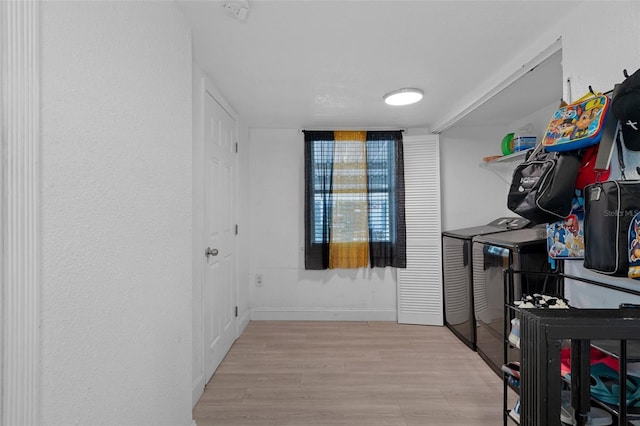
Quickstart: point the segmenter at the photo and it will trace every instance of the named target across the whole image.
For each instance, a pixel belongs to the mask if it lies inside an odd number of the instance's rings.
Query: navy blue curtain
[[[405,196],[403,158],[403,144],[401,131],[372,131],[367,133],[366,147],[367,153],[367,168],[369,209],[370,263],[371,267],[384,267],[389,266],[401,268],[406,268],[406,233],[405,210]]]
[[[305,131],[305,269],[310,270],[329,269],[329,246],[331,230],[332,185],[334,146],[334,131]]]

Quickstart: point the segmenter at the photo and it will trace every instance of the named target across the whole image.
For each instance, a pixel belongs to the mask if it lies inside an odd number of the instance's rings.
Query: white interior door
[[[205,383],[209,380],[230,348],[236,336],[235,317],[235,229],[234,194],[236,170],[235,146],[236,142],[236,121],[207,91],[205,95],[204,110],[204,149],[205,155],[204,176],[205,206],[204,210],[205,220],[206,246],[203,250],[206,260],[203,294],[203,308],[204,365]]]

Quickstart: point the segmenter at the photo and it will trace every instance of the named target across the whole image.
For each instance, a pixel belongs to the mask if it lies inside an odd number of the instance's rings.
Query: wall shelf
[[[514,167],[523,162],[530,149],[521,151],[489,161],[481,162],[479,166],[492,172],[505,182],[509,184],[511,183]]]
[[[517,160],[519,162],[526,154],[529,151],[534,148],[530,148],[530,149],[519,151],[509,155],[503,156],[494,160],[489,161],[481,163],[481,167],[484,166],[490,166],[497,163],[509,162],[513,162]]]

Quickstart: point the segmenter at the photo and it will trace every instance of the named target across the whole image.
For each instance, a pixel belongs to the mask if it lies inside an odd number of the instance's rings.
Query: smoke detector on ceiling
[[[241,21],[246,20],[249,10],[249,5],[247,0],[227,0],[222,3],[223,10],[225,10],[226,14],[232,17]]]

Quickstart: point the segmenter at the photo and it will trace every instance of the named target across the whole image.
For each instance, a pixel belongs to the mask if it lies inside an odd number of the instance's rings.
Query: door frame
[[[192,392],[192,407],[196,404],[203,393],[206,379],[204,376],[205,360],[203,301],[201,297],[205,280],[206,268],[206,259],[204,252],[206,247],[205,234],[206,230],[204,214],[205,202],[204,174],[205,160],[204,133],[204,113],[205,97],[209,94],[235,121],[236,143],[239,137],[239,115],[230,105],[202,71],[198,64],[193,62],[193,196],[193,285],[192,289],[193,341],[192,347],[198,356],[194,356]],[[233,220],[237,224],[238,214],[238,158],[236,154],[233,196]],[[237,304],[239,294],[238,261],[234,265],[235,272],[233,286]],[[234,320],[235,339],[237,339],[239,331],[237,316]],[[238,241],[235,237],[232,246],[235,254],[238,250]]]
[[[3,242],[0,251],[0,314],[3,319],[0,331],[0,425],[40,423],[40,386],[41,364],[40,352],[41,236],[40,183],[41,179],[40,158],[40,1],[9,0],[0,2],[0,89],[2,93],[0,111],[1,185],[0,233]]]

